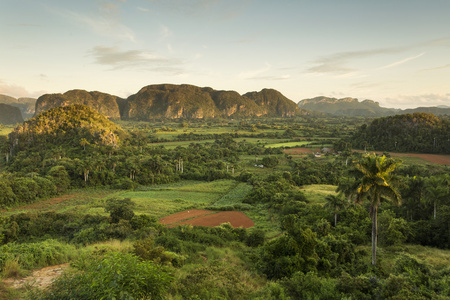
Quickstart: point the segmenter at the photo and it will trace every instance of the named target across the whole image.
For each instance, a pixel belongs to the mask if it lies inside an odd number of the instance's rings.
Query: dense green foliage
[[[80,145],[84,147],[86,144],[109,145],[117,147],[120,141],[120,136],[125,134],[121,129],[105,117],[89,107],[81,105],[72,105],[74,106],[58,107],[40,114],[19,126],[14,129],[10,136],[11,151],[12,153],[27,149],[31,147],[46,148],[48,151],[49,145],[56,145],[64,147],[77,147]]]
[[[450,120],[446,117],[437,117],[432,114],[422,113],[397,115],[373,120],[369,125],[363,124],[354,135],[352,139],[353,145],[360,149],[366,149],[383,151],[404,152],[437,153],[450,154]]]

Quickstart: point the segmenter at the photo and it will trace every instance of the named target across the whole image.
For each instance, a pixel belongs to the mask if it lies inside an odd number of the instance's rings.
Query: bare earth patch
[[[69,267],[69,264],[61,264],[59,265],[51,266],[36,270],[29,276],[24,278],[14,279],[16,278],[11,278],[4,280],[4,283],[12,287],[17,289],[22,287],[25,285],[36,287],[43,289],[49,286],[56,278],[62,274],[65,269]]]
[[[203,210],[194,209],[192,210],[188,210],[178,213],[167,216],[160,219],[159,220],[160,223],[164,225],[168,225],[178,223],[182,221],[201,216],[209,214],[215,213],[215,211]]]
[[[248,217],[244,213],[235,211],[227,211],[219,212],[203,210],[189,210],[162,218],[158,221],[163,224],[171,227],[179,225],[189,224],[195,226],[204,226],[211,227],[218,226],[223,223],[230,223],[233,227],[237,228],[238,227],[249,228],[254,226],[254,222]]]
[[[300,148],[293,148],[285,149],[284,152],[291,155],[300,155],[314,153],[318,152],[321,150],[318,148],[302,148],[298,147]]]

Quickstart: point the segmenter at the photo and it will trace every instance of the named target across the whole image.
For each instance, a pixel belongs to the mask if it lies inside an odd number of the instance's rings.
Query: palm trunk
[[[372,265],[376,266],[376,257],[377,239],[377,207],[373,207],[372,210]]]
[[[437,204],[435,200],[434,202],[434,219],[436,219],[437,211]]]
[[[335,213],[334,218],[334,225],[336,228],[337,222],[337,213]]]

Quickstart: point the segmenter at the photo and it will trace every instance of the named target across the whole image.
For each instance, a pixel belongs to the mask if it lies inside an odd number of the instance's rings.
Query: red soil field
[[[204,210],[192,209],[194,210],[189,210],[174,214],[159,219],[159,222],[164,225],[167,225],[176,223],[189,219],[209,214],[215,213],[215,211]]]
[[[189,224],[195,226],[206,226],[211,227],[218,226],[223,223],[230,223],[233,227],[237,228],[238,227],[249,228],[254,226],[254,222],[243,213],[234,211],[226,211],[220,212],[201,210],[189,210],[162,218],[158,221],[164,225],[168,225],[171,227],[179,225]]]
[[[284,152],[291,155],[299,155],[313,153],[320,152],[320,149],[318,148],[288,148],[290,149],[285,149]]]

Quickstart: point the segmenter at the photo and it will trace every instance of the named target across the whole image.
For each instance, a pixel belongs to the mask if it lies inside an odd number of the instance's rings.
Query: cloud
[[[241,79],[252,79],[260,75],[261,74],[266,72],[270,70],[271,69],[271,65],[270,64],[266,62],[264,67],[254,70],[242,72],[237,76]]]
[[[29,92],[27,89],[21,86],[6,83],[0,80],[0,94],[6,95],[12,97],[18,98],[23,97],[34,97],[36,98],[43,94],[47,93],[44,91]]]
[[[87,14],[69,10],[49,8],[53,13],[76,24],[81,27],[89,30],[98,35],[115,38],[117,39],[135,42],[136,38],[134,31],[122,24],[120,16],[120,4],[101,2],[98,7],[98,11]]]
[[[291,76],[289,74],[279,75],[262,75],[268,72],[272,69],[272,66],[268,63],[266,62],[264,67],[254,70],[243,72],[242,72],[237,76],[241,79],[248,80],[283,80],[290,79]]]
[[[384,48],[379,49],[356,51],[342,52],[319,58],[312,63],[316,66],[313,66],[306,71],[313,73],[323,73],[342,74],[349,73],[357,71],[356,69],[348,67],[347,64],[353,60],[369,58],[370,57],[389,54],[393,54],[405,51],[406,48]]]
[[[416,59],[424,55],[426,53],[424,52],[418,55],[411,57],[406,58],[396,62],[383,66],[377,69],[381,70],[384,69],[388,69],[405,63],[412,60]]]
[[[421,72],[426,71],[431,71],[445,69],[450,68],[450,64],[447,64],[445,65],[432,68],[424,69],[420,70]]]
[[[206,16],[209,18],[214,15],[214,20],[230,20],[236,18],[247,4],[249,1],[247,0],[231,3],[227,0],[146,0],[154,6],[158,5],[158,9],[163,9],[173,13],[196,17],[201,16]]]
[[[129,28],[119,23],[115,22],[110,19],[103,17],[90,17],[73,12],[71,13],[73,20],[74,20],[89,27],[92,31],[99,35],[113,37],[127,40],[135,42],[135,33]]]
[[[424,49],[439,47],[450,47],[450,36],[438,39],[430,40],[414,44],[407,45],[399,47],[392,47],[355,51],[341,52],[318,58],[312,62],[313,66],[307,69],[307,72],[319,74],[344,74],[358,71],[355,69],[348,66],[356,60],[366,59],[377,56],[399,54],[397,53],[402,53],[416,49]],[[421,54],[398,61],[380,68],[378,69],[384,69],[391,68],[417,58],[425,54],[426,52],[421,53]]]
[[[179,73],[182,62],[177,59],[171,59],[157,55],[150,51],[134,50],[128,50],[124,51],[119,49],[116,47],[110,47],[96,46],[89,53],[89,55],[93,56],[97,64],[110,66],[114,69],[136,68],[141,69],[150,69],[156,71],[172,72]]]
[[[172,31],[166,26],[162,25],[160,25],[160,36],[163,38],[167,38],[173,35]]]

